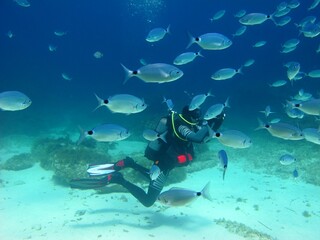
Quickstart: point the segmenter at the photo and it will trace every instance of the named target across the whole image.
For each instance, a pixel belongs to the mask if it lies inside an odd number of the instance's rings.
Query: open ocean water
[[[31,107],[21,111],[0,111],[0,150],[5,153],[8,139],[17,139],[22,150],[24,142],[30,147],[38,140],[54,137],[69,137],[75,143],[79,135],[78,125],[87,130],[103,123],[116,123],[128,128],[132,135],[126,140],[145,141],[142,136],[143,129],[155,127],[159,119],[167,113],[167,106],[162,102],[164,96],[173,101],[175,111],[179,112],[196,95],[211,92],[215,97],[208,97],[201,107],[203,112],[214,103],[222,103],[229,97],[230,108],[226,108],[226,119],[220,130],[234,129],[241,131],[251,138],[253,145],[246,149],[236,149],[221,145],[215,138],[209,144],[220,144],[217,148],[223,148],[231,154],[231,158],[242,158],[245,168],[259,171],[282,178],[294,180],[293,170],[298,170],[299,180],[320,187],[320,148],[318,144],[304,140],[292,141],[274,137],[265,130],[255,130],[259,125],[258,118],[265,122],[278,118],[301,129],[319,127],[319,116],[305,114],[303,118],[292,118],[287,115],[283,106],[297,94],[310,93],[316,99],[320,98],[320,79],[306,76],[291,83],[288,79],[285,64],[292,61],[300,63],[300,71],[306,73],[320,69],[319,33],[312,37],[306,37],[295,24],[308,16],[320,16],[320,6],[308,11],[314,0],[301,0],[299,6],[292,9],[286,16],[291,16],[291,21],[283,26],[278,26],[271,20],[267,20],[263,23],[247,27],[246,32],[240,36],[232,36],[240,26],[239,19],[234,16],[239,10],[269,14],[273,14],[283,1],[245,0],[114,0],[79,1],[49,0],[43,1],[29,0],[30,6],[26,7],[20,6],[24,1],[0,0],[0,92],[16,90],[25,93],[32,101]],[[192,62],[178,67],[184,72],[184,76],[176,81],[162,84],[154,83],[146,83],[135,77],[129,79],[124,85],[125,73],[121,64],[132,70],[136,70],[142,66],[139,60],[143,59],[148,63],[172,63],[175,57],[184,51],[200,52],[205,57],[198,57]],[[112,113],[104,106],[94,111],[98,104],[94,93],[104,99],[119,93],[128,93],[144,99],[148,107],[142,113],[127,115]],[[186,50],[189,40],[188,33],[196,37],[209,32],[221,33],[232,40],[232,44],[229,48],[221,50],[206,50],[195,44]],[[216,71],[223,68],[240,68],[248,59],[254,59],[254,65],[242,68],[242,74],[236,74],[233,78],[221,81],[211,80],[211,75]],[[149,31],[156,27],[166,28],[170,25],[170,32],[162,40],[152,43],[145,40]],[[296,49],[289,53],[281,53],[283,42],[296,37],[300,41]],[[285,153],[292,154],[297,160],[294,165],[284,166],[279,163],[279,157]],[[281,79],[287,81],[286,86],[270,88],[269,84]],[[220,10],[226,10],[225,14],[219,19],[210,21],[214,14]],[[273,113],[267,118],[260,111],[265,110],[266,106],[270,106]],[[264,46],[254,48],[253,44],[260,41],[267,41]],[[93,57],[97,50],[104,55],[100,58]],[[63,36],[54,35],[55,31],[65,32]],[[6,158],[0,156],[0,164],[5,163]],[[319,211],[310,214],[319,219]],[[62,77],[63,72],[71,79],[67,80]],[[273,17],[277,23],[283,17]],[[217,161],[216,152],[212,156],[213,161]],[[319,18],[315,22],[320,29]],[[207,156],[211,156],[205,148]],[[32,140],[20,140],[24,138]]]

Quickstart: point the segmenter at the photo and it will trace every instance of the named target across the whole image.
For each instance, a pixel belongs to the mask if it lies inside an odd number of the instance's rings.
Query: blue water
[[[144,57],[149,63],[158,62],[171,63],[176,56],[185,51],[189,40],[186,32],[197,36],[207,32],[219,32],[231,38],[240,25],[238,20],[232,16],[240,9],[245,9],[249,12],[273,13],[280,1],[266,1],[233,0],[216,1],[202,0],[192,1],[178,0],[172,1],[130,0],[65,1],[61,0],[31,1],[31,7],[27,8],[20,7],[13,1],[8,0],[0,2],[0,91],[18,90],[28,95],[34,103],[25,111],[0,113],[0,133],[5,134],[19,133],[38,134],[56,126],[65,126],[77,131],[78,124],[89,128],[103,122],[117,122],[139,132],[147,121],[155,121],[154,114],[160,116],[166,113],[166,107],[161,103],[163,95],[173,100],[178,111],[191,100],[185,92],[192,94],[207,93],[210,89],[215,97],[207,101],[205,107],[217,102],[223,102],[229,96],[231,108],[227,113],[226,128],[234,128],[245,131],[253,130],[258,124],[256,119],[267,104],[283,118],[290,122],[283,113],[282,104],[301,88],[317,97],[320,81],[316,79],[307,78],[297,82],[292,86],[288,84],[282,88],[269,88],[267,84],[279,79],[286,79],[286,70],[282,65],[289,61],[299,61],[304,72],[319,68],[319,55],[315,51],[319,43],[319,38],[304,38],[293,24],[306,16],[319,14],[319,8],[308,13],[307,9],[313,1],[301,1],[301,5],[289,13],[293,20],[285,27],[276,27],[271,20],[256,26],[249,26],[246,33],[239,37],[233,38],[233,44],[230,48],[220,51],[201,51],[205,58],[197,58],[194,62],[180,67],[184,72],[184,76],[176,82],[161,84],[147,84],[134,77],[123,86],[124,74],[120,62],[132,70],[140,67],[139,59]],[[146,111],[138,115],[126,116],[110,113],[106,108],[91,112],[97,105],[94,93],[104,98],[117,93],[130,93],[143,98],[149,106]],[[211,74],[220,68],[229,67],[237,68],[250,58],[255,59],[255,64],[244,70],[244,74],[225,81],[215,81],[210,78]],[[171,23],[171,33],[162,40],[153,44],[144,41],[147,34],[154,27],[166,27]],[[282,42],[297,36],[302,41],[294,52],[287,54],[280,53]],[[226,9],[225,17],[210,24],[209,18],[220,9]],[[261,48],[252,48],[252,44],[261,40],[266,40],[267,44]],[[56,30],[68,31],[67,36],[57,37],[52,33]],[[62,71],[72,76],[72,81],[64,81],[61,76]],[[105,56],[100,59],[95,59],[92,54],[96,51],[101,51]],[[48,47],[49,43],[57,46],[57,52],[49,52]],[[10,39],[5,35],[10,29],[15,36]],[[197,51],[201,48],[195,44],[188,50]],[[313,122],[313,118],[308,117],[301,122]]]

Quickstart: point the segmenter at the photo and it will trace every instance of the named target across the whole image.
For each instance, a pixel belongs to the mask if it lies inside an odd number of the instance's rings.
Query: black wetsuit
[[[155,180],[151,180],[148,172],[150,170],[142,166],[131,160],[128,164],[124,164],[124,167],[129,167],[138,171],[146,177],[150,182],[147,193],[139,187],[123,178],[122,175],[110,179],[110,183],[116,183],[121,185],[127,189],[131,194],[145,206],[148,207],[152,206],[157,199],[163,188],[170,171],[171,170],[176,167],[185,166],[189,164],[193,159],[194,155],[194,149],[193,142],[202,144],[209,135],[210,128],[215,132],[221,125],[224,118],[224,114],[220,114],[218,118],[208,122],[206,125],[200,126],[193,124],[189,124],[178,116],[174,121],[174,126],[170,125],[171,129],[167,131],[170,136],[166,136],[167,142],[166,147],[153,158],[155,159],[150,159],[161,169],[161,173]],[[174,131],[175,128],[176,134]]]

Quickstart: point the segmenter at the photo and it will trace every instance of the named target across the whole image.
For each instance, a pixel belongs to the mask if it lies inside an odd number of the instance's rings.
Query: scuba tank
[[[167,149],[168,146],[167,143],[160,138],[157,139],[153,141],[150,141],[145,151],[145,157],[149,159],[150,160],[154,161],[158,160],[159,156],[160,155],[165,153]],[[168,131],[169,127],[170,119],[171,115],[170,115],[166,117],[162,117],[159,121],[157,126],[155,130],[160,135]],[[168,132],[165,137],[167,138],[168,134]]]

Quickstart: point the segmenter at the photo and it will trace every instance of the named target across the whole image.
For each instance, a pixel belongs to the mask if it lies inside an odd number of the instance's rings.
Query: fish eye
[[[103,102],[104,104],[108,104],[110,102],[108,100],[104,100]]]
[[[91,131],[90,129],[87,133],[88,135],[92,135],[93,133],[92,129]]]
[[[200,39],[201,38],[197,37],[196,36],[195,41],[199,41]]]

